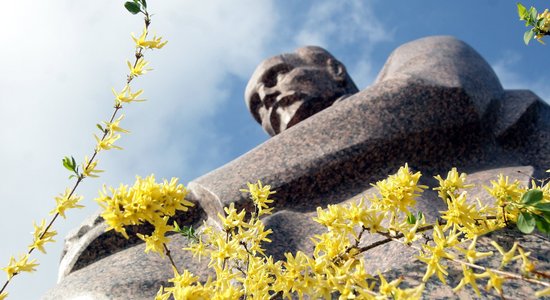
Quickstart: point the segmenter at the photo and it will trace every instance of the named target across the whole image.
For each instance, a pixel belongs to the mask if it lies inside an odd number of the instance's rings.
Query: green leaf
[[[145,8],[146,10],[147,6],[146,0],[141,0],[141,2],[144,8]]]
[[[102,125],[98,123],[97,125],[96,123],[97,128],[102,132],[105,132],[102,126],[100,126]]]
[[[524,41],[526,45],[528,45],[530,41],[533,37],[534,33],[532,30],[529,30],[525,32],[524,37]]]
[[[534,205],[533,206],[533,207],[540,211],[545,212],[550,212],[550,203],[538,203]]]
[[[550,222],[550,212],[542,211],[542,215],[541,217],[545,219],[549,224]]]
[[[135,2],[126,2],[124,5],[127,10],[131,13],[135,15],[136,14],[140,12],[140,5]]]
[[[525,6],[518,2],[517,4],[518,14],[520,18],[520,20],[525,20],[527,14],[527,10]]]
[[[191,226],[185,226],[182,230],[189,236],[194,236],[194,234],[195,232],[193,227]]]
[[[410,224],[415,224],[416,222],[416,218],[412,213],[408,213],[407,218],[407,223]]]
[[[66,156],[66,157],[63,158],[62,162],[64,167],[70,171],[75,172],[76,162],[75,164],[74,158],[70,158]]]
[[[424,216],[422,212],[420,210],[417,214],[417,219],[419,219],[420,220],[424,218]]]
[[[536,222],[536,226],[539,231],[546,234],[550,233],[550,222],[546,221],[543,217],[536,215],[534,215]]]
[[[530,21],[534,23],[537,18],[537,12],[536,8],[532,7],[531,6],[529,10],[530,16]]]
[[[534,229],[536,224],[536,222],[534,218],[530,213],[524,212],[520,212],[520,214],[517,221],[517,226],[520,231],[527,234],[531,233]]]
[[[65,168],[71,171],[72,171],[72,168],[70,166],[70,161],[68,157],[64,157],[62,160],[62,163]]]
[[[536,189],[532,189],[523,194],[522,197],[521,202],[528,205],[532,205],[540,202],[543,198],[543,192],[540,190]]]

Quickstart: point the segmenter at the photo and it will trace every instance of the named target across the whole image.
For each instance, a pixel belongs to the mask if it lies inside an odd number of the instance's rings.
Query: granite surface
[[[472,199],[491,201],[481,186],[501,172],[528,184],[529,176],[542,178],[550,163],[550,107],[530,91],[503,90],[497,77],[485,60],[468,45],[451,37],[430,37],[404,44],[392,53],[373,85],[346,98],[333,99],[333,104],[281,132],[262,144],[223,166],[189,183],[190,199],[198,204],[191,215],[177,216],[198,228],[204,219],[215,225],[224,206],[234,203],[240,208],[252,209],[251,202],[239,191],[249,182],[260,180],[278,192],[274,195],[276,212],[263,220],[275,232],[267,252],[277,258],[282,258],[285,251],[311,251],[312,245],[309,238],[323,229],[311,220],[317,206],[355,201],[362,196],[373,192],[369,185],[392,174],[405,163],[424,174],[421,184],[436,185],[435,174],[445,175],[452,166],[470,174],[469,180],[479,185],[468,193]],[[76,299],[81,296],[90,296],[84,299],[149,299],[172,274],[167,261],[162,261],[156,256],[143,253],[144,245],[121,240],[109,233],[101,233],[102,220],[92,217],[90,221],[77,229],[68,242],[61,266],[59,284],[46,295],[45,299]],[[414,251],[399,244],[390,243],[366,254],[369,270],[407,271],[417,270],[414,260]],[[521,237],[512,229],[494,235],[526,239],[527,249],[537,254],[543,263],[548,261],[548,237]],[[429,220],[435,220],[444,206],[434,191],[424,193],[418,204]],[[205,262],[198,263],[185,252],[176,251],[178,263],[205,278]],[[443,287],[428,287],[430,298],[469,298],[468,294],[461,295],[431,293]],[[181,248],[187,242],[181,237],[175,237],[171,249]],[[510,291],[512,297],[522,297],[524,289]],[[364,243],[375,241],[376,237],[364,236]]]

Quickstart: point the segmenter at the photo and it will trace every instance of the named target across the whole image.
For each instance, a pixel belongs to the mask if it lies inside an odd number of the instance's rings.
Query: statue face
[[[273,136],[331,105],[340,97],[357,92],[357,88],[347,73],[344,66],[329,53],[320,47],[305,47],[297,49],[294,53],[284,54],[267,59],[258,66],[247,86],[245,97],[248,108],[258,123],[260,123],[267,133]]]

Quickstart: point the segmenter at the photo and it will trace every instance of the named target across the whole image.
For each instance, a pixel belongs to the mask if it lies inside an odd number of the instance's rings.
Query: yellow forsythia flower
[[[233,230],[231,229],[247,224],[244,221],[245,216],[246,212],[243,208],[238,214],[234,204],[235,203],[231,203],[229,207],[224,207],[224,212],[225,210],[226,215],[225,217],[219,213],[218,214],[218,218],[219,218],[224,229],[224,230],[228,231]]]
[[[484,186],[484,187],[497,201],[497,205],[501,206],[505,203],[509,201],[518,202],[525,191],[525,189],[519,186],[520,182],[516,180],[510,183],[509,181],[509,177],[504,175],[500,174],[497,181],[491,180],[492,187],[491,188]]]
[[[136,65],[132,65],[130,61],[127,61],[127,64],[130,70],[130,77],[136,77],[144,74],[150,71],[154,69],[150,68],[146,68],[146,66],[150,63],[141,58],[140,59],[139,58],[135,64]]]
[[[453,288],[453,291],[456,292],[460,290],[467,285],[470,285],[474,290],[479,297],[480,293],[476,280],[482,277],[486,277],[485,273],[474,273],[474,271],[470,268],[463,264],[462,265],[463,273],[463,277],[455,288]]]
[[[138,102],[145,101],[145,99],[138,99],[138,98],[143,92],[143,90],[141,89],[134,93],[132,93],[129,85],[127,84],[120,93],[117,93],[113,87],[112,91],[115,96],[115,105],[122,105],[120,104],[125,103]]]
[[[162,285],[159,290],[155,296],[154,300],[168,300],[171,294],[170,292],[164,292],[164,288]]]
[[[444,229],[436,222],[432,234],[434,245],[422,244],[423,251],[417,258],[428,265],[428,267],[422,281],[426,282],[432,275],[436,274],[442,283],[446,284],[445,276],[448,276],[446,265],[441,264],[440,260],[444,258],[448,258],[452,259],[456,257],[448,251],[447,253],[447,249],[452,247],[459,243],[460,233],[457,233],[454,227],[450,229],[448,234],[446,235]]]
[[[378,270],[378,276],[380,280],[380,284],[379,291],[380,294],[386,296],[392,296],[397,290],[398,286],[401,282],[403,280],[401,277],[394,280],[388,283],[385,277]]]
[[[129,131],[124,129],[119,126],[120,122],[124,117],[124,115],[121,115],[119,118],[111,122],[112,123],[104,122],[105,126],[106,124],[106,129],[110,130],[108,131],[110,132],[114,132],[129,133]]]
[[[408,164],[405,164],[405,166],[400,168],[396,174],[390,175],[387,179],[377,182],[375,186],[378,190],[382,197],[381,205],[385,209],[390,211],[399,210],[405,213],[409,213],[409,208],[412,208],[416,203],[416,197],[420,196],[423,190],[429,187],[422,185],[417,185],[422,173],[418,172],[413,174],[409,169]]]
[[[162,37],[156,37],[156,35],[150,40],[146,40],[147,32],[147,30],[148,29],[144,28],[142,33],[139,38],[137,38],[132,34],[132,38],[136,44],[137,49],[138,48],[159,49],[160,49],[166,45],[167,41],[162,42]]]
[[[101,139],[96,135],[94,133],[94,139],[95,137],[97,143],[96,147],[96,151],[98,152],[102,150],[106,150],[115,149],[121,150],[124,149],[120,147],[113,144],[122,136],[119,134],[114,134],[114,133],[110,131],[105,138]]]
[[[100,176],[96,175],[97,173],[101,173],[105,171],[103,170],[96,169],[98,162],[97,158],[91,163],[90,164],[88,156],[86,156],[83,164],[82,165],[82,175],[85,177],[90,177],[95,178]]]
[[[79,201],[83,199],[83,197],[74,195],[74,194],[69,197],[69,195],[71,191],[70,189],[66,189],[65,193],[59,195],[61,196],[55,196],[56,204],[56,208],[51,211],[50,210],[50,214],[54,214],[58,213],[60,215],[64,218],[66,218],[65,213],[66,209],[79,208],[83,208],[84,206],[77,204]]]
[[[463,249],[458,247],[456,249],[463,253],[469,262],[473,264],[476,260],[493,255],[493,251],[485,252],[477,252],[475,247],[476,247],[477,240],[478,236],[474,236],[471,243],[467,249]]]
[[[192,243],[188,246],[190,247],[183,248],[182,250],[186,250],[191,252],[192,254],[193,252],[193,257],[197,257],[198,255],[198,259],[199,263],[201,261],[201,257],[206,255],[207,254],[205,245],[200,237],[197,243]]]
[[[493,245],[499,252],[502,256],[502,259],[500,267],[501,268],[505,266],[510,262],[518,259],[522,257],[519,255],[515,256],[515,253],[518,247],[518,243],[516,242],[515,241],[511,249],[507,252],[495,241],[491,241],[491,245]]]
[[[57,235],[57,232],[50,229],[44,235],[44,232],[46,228],[45,220],[43,219],[40,225],[41,226],[37,226],[35,222],[33,222],[34,229],[33,238],[33,242],[30,246],[29,244],[29,249],[33,249],[35,248],[42,252],[42,253],[46,253],[45,249],[44,248],[44,244],[48,242],[54,242],[53,237]]]
[[[456,168],[452,168],[452,170],[448,172],[447,176],[444,180],[440,175],[434,176],[439,182],[439,187],[432,189],[438,191],[438,195],[441,199],[445,200],[451,195],[458,196],[457,190],[462,189],[474,187],[474,184],[465,184],[466,178],[466,173],[461,173],[459,174]]]
[[[167,222],[170,216],[164,216],[161,220],[155,219],[153,224],[155,229],[151,235],[135,234],[146,243],[146,247],[145,252],[147,253],[152,250],[154,252],[158,253],[162,257],[164,257],[165,250],[164,245],[171,241],[166,237],[166,233],[173,230],[173,226],[167,225]]]
[[[7,292],[2,292],[0,295],[0,300],[5,300],[7,298],[8,294]]]
[[[327,207],[324,211],[321,207],[317,207],[317,217],[312,219],[315,221],[328,228],[328,230],[332,230],[341,227],[345,227],[346,225],[344,221],[343,215],[343,211],[339,205],[327,205]]]
[[[483,274],[485,274],[490,277],[489,278],[486,288],[487,291],[490,291],[491,288],[495,289],[499,294],[502,294],[502,286],[505,280],[505,278],[501,275],[488,270]]]
[[[546,32],[550,32],[550,11],[547,9],[545,9],[543,13],[539,14],[538,15],[537,19],[539,19],[543,18],[544,20],[540,28],[541,30]]]
[[[454,194],[448,194],[448,198],[446,200],[448,208],[447,211],[442,211],[441,214],[442,214],[441,218],[447,221],[446,229],[452,227],[471,235],[475,235],[475,232],[478,226],[478,221],[483,219],[482,215],[476,205],[468,203],[467,200],[466,193],[464,192],[456,197]]]
[[[1,270],[3,270],[7,273],[8,277],[8,279],[10,279],[15,275],[21,272],[31,272],[35,271],[35,267],[38,266],[35,259],[29,262],[28,260],[29,258],[29,254],[27,254],[20,256],[20,258],[17,262],[13,256],[10,259],[9,265],[6,267]]]
[[[535,295],[535,297],[540,298],[538,297],[550,296],[550,287],[548,287],[544,289],[536,292]]]
[[[535,270],[535,266],[533,262],[528,258],[530,254],[530,252],[524,252],[522,248],[520,247],[519,246],[518,250],[520,253],[521,258],[522,260],[522,264],[521,268],[523,272],[529,273],[533,272]]]
[[[253,201],[257,208],[258,216],[266,214],[270,214],[273,208],[269,208],[268,204],[273,203],[273,200],[268,197],[276,192],[270,191],[271,187],[270,185],[262,186],[262,182],[258,181],[257,184],[247,183],[248,190],[241,190],[241,191],[250,193],[250,197]]]
[[[396,299],[418,300],[422,299],[422,294],[425,288],[425,284],[423,283],[414,288],[402,289],[397,289],[397,290],[393,298]]]

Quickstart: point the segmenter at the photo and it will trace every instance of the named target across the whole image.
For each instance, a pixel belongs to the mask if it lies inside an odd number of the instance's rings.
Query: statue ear
[[[330,57],[327,61],[327,68],[334,78],[339,81],[344,81],[346,76],[346,71],[344,66],[338,61]]]

